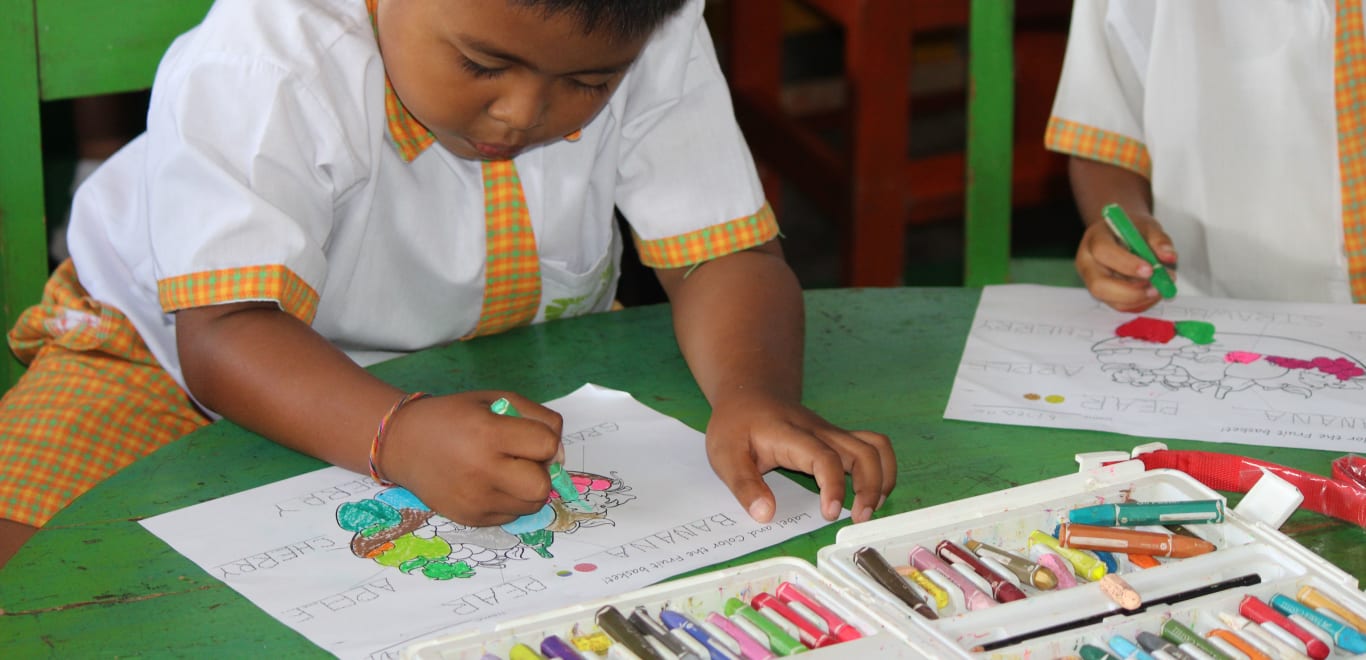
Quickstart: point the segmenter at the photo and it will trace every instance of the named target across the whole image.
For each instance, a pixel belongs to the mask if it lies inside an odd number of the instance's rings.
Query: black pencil
[[[985,652],[1013,645],[1017,643],[1063,631],[1079,628],[1094,624],[1116,615],[1129,616],[1141,613],[1156,605],[1167,605],[1189,600],[1230,589],[1255,585],[1261,582],[1260,574],[1252,573],[1146,601],[1143,605],[1133,610],[1110,610],[1082,618],[996,640],[974,647],[972,652]]]

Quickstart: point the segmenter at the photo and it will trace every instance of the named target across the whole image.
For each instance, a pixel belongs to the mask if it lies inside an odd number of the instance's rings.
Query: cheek
[[[558,130],[563,128],[566,133],[581,128],[591,121],[606,105],[611,96],[611,93],[589,94],[577,89],[570,88],[557,94],[550,108],[546,123]]]

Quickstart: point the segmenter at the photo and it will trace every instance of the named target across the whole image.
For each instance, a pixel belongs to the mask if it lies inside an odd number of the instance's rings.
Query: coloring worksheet
[[[563,414],[565,464],[575,491],[552,495],[542,510],[498,527],[465,527],[436,514],[404,488],[378,485],[368,477],[332,467],[147,519],[141,524],[200,567],[324,649],[342,658],[394,658],[408,644],[439,635],[487,629],[505,619],[639,588],[677,574],[721,562],[824,526],[817,495],[775,472],[764,477],[777,498],[777,512],[770,524],[754,523],[709,466],[702,434],[637,402],[628,393],[589,385],[545,405]]]
[[[1003,284],[984,288],[944,415],[949,419],[1010,424],[1099,430],[1146,436],[1354,452],[1366,452],[1366,306],[1267,302],[1177,296],[1139,314],[1118,312],[1094,300],[1085,289]]]

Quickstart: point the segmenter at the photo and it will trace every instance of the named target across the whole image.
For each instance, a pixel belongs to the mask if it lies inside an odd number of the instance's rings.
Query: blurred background
[[[787,255],[805,289],[866,285],[959,286],[963,281],[964,149],[967,125],[969,0],[707,0],[707,21],[781,226]],[[1047,273],[1031,279],[1064,284],[1082,227],[1068,191],[1065,158],[1043,150],[1043,136],[1065,47],[1071,0],[1032,0],[1014,3],[1014,125],[1011,256],[1038,259]],[[791,157],[781,146],[812,139],[833,158],[851,156],[857,131],[886,132],[893,121],[904,121],[904,144],[884,145],[905,156],[906,181],[890,221],[904,223],[904,256],[899,264],[886,264],[893,275],[873,281],[851,275],[843,245],[850,222],[868,222],[866,217],[851,217],[847,189],[862,186],[849,168],[836,177],[814,165],[801,181],[780,178],[768,163]],[[146,93],[44,103],[42,123],[48,217],[56,222],[67,215],[72,185],[143,127]],[[652,274],[630,253],[624,261],[620,300],[628,306],[661,302],[664,297]],[[861,101],[891,107],[875,127],[858,126],[857,104]],[[792,133],[754,139],[753,130],[780,125]],[[880,58],[850,55],[870,52],[868,44],[881,45]],[[767,103],[767,116],[742,110]],[[755,100],[755,84],[772,87]]]

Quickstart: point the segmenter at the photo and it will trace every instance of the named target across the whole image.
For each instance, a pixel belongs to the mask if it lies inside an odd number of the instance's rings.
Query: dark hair
[[[566,13],[577,19],[586,35],[605,29],[616,39],[629,40],[651,33],[684,5],[687,0],[511,0],[514,4],[541,9],[547,17]]]

